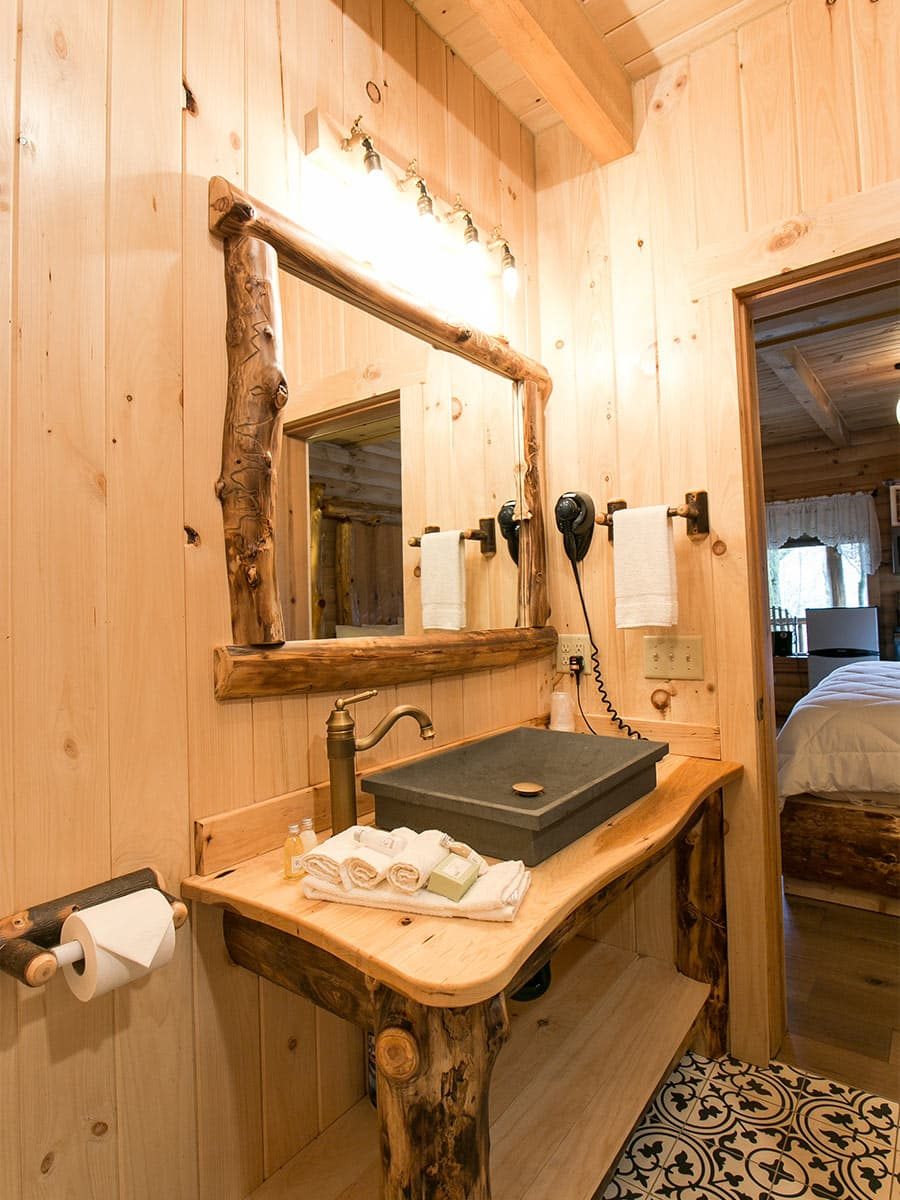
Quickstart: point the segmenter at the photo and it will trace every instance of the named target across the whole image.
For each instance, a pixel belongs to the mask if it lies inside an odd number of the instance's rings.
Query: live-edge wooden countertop
[[[656,789],[532,870],[532,885],[514,922],[504,923],[424,916],[305,899],[300,882],[283,879],[281,848],[267,852],[213,875],[188,877],[181,886],[185,898],[233,909],[244,916],[288,932],[328,952],[375,979],[429,1006],[447,1007],[474,1004],[502,992],[531,953],[582,903],[626,872],[639,866],[672,842],[705,797],[741,775],[740,764],[670,755],[658,764]]]

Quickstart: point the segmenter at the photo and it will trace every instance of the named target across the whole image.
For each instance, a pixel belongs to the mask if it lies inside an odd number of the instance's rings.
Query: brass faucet
[[[399,705],[384,716],[371,733],[362,738],[356,739],[354,718],[347,710],[348,706],[377,696],[377,690],[372,689],[350,697],[337,699],[326,723],[326,742],[329,767],[332,821],[332,834],[337,833],[356,823],[356,781],[355,758],[356,752],[371,749],[382,739],[400,718],[408,715],[418,721],[421,739],[425,740],[435,737],[431,719],[423,710],[411,705]]]

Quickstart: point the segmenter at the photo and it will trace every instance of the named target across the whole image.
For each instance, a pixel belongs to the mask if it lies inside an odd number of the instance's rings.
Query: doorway
[[[788,1031],[779,1058],[897,1100],[897,1057],[900,1052],[900,907],[896,867],[900,822],[900,793],[882,793],[852,769],[861,728],[874,723],[865,692],[880,670],[896,678],[896,713],[900,720],[900,671],[896,640],[900,631],[900,566],[893,557],[892,498],[900,468],[900,257],[875,257],[851,267],[808,269],[801,283],[784,280],[741,297],[738,316],[744,344],[745,446],[752,447],[757,483],[755,522],[767,593],[762,638],[766,662],[760,664],[776,719],[781,812]],[[824,692],[805,703],[812,686],[840,670],[829,686],[847,692],[838,708],[825,709]],[[859,694],[848,690],[858,668]],[[823,712],[821,736],[813,709]]]

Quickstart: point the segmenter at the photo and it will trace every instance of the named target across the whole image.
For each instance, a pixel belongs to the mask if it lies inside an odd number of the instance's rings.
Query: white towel
[[[388,870],[399,853],[417,836],[413,830],[400,827],[391,834],[372,829],[364,829],[355,835],[356,849],[340,864],[340,878],[345,888],[357,887],[372,888],[386,878]],[[375,846],[390,847],[392,852],[374,848]]]
[[[373,889],[353,888],[349,890],[308,876],[303,880],[304,893],[308,899],[331,901],[432,916],[461,917],[487,921],[508,922],[514,919],[530,886],[531,874],[521,861],[509,861],[490,866],[458,903],[428,891],[418,891],[412,895],[397,890],[385,882]]]
[[[618,510],[614,516],[614,550],[616,605],[616,627],[621,629],[648,626],[672,626],[677,624],[678,615],[674,541],[666,505],[642,508]]]
[[[405,847],[392,862],[387,872],[387,880],[390,886],[404,893],[412,894],[425,886],[432,871],[448,855],[450,842],[449,836],[437,830],[427,830],[410,839]]]
[[[462,630],[466,623],[465,563],[464,543],[460,530],[423,534],[421,540],[421,595],[423,628],[428,629]]]
[[[301,865],[308,874],[327,883],[337,886],[341,885],[341,872],[344,861],[360,849],[356,836],[359,826],[351,826],[305,853],[301,859]]]

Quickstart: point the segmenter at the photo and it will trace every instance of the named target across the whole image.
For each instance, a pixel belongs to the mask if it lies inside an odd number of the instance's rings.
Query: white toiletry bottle
[[[299,825],[291,823],[284,845],[284,878],[289,879],[297,879],[302,875],[303,871],[301,864],[302,857],[305,852]]]
[[[314,849],[318,844],[318,838],[315,832],[312,817],[306,817],[301,819],[300,828],[300,839],[304,852]]]

